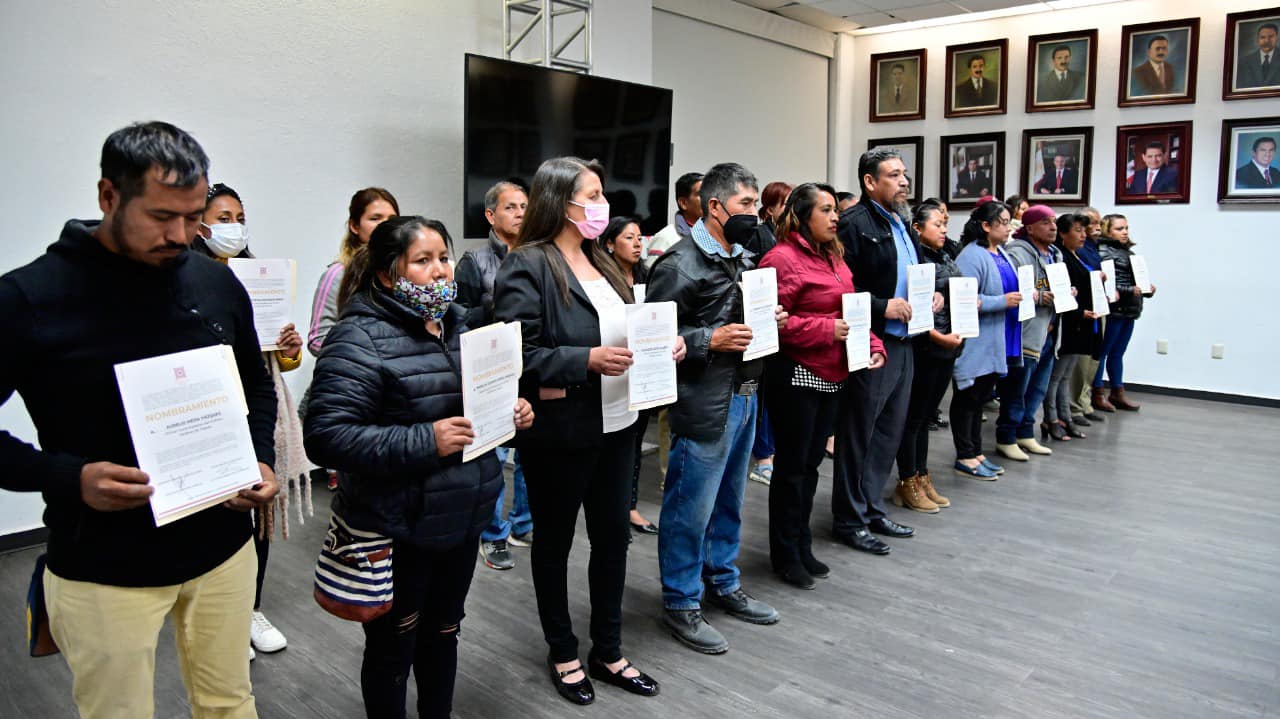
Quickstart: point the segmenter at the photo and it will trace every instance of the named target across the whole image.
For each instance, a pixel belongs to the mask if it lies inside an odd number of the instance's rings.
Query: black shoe
[[[931,432],[938,431],[941,429],[941,425],[939,424],[937,420],[929,420],[926,425],[926,429]]]
[[[935,412],[931,424],[942,429],[947,429],[950,425],[948,420],[943,417],[940,409]]]
[[[657,696],[660,691],[659,683],[641,671],[636,677],[626,677],[622,675],[627,669],[636,667],[629,662],[619,671],[615,673],[602,661],[594,658],[589,658],[588,665],[590,676],[605,683],[621,688],[631,693],[643,696]]]
[[[913,536],[914,532],[913,528],[898,524],[887,518],[882,518],[870,521],[868,528],[872,532],[887,536],[898,538],[905,538]]]
[[[779,622],[779,614],[774,608],[763,602],[755,599],[740,588],[726,595],[716,595],[709,587],[704,594],[706,603],[720,608],[730,615],[743,621],[754,624],[767,625]]]
[[[632,522],[630,525],[633,531],[638,534],[653,535],[659,534],[659,527],[651,522],[647,522],[644,524],[639,524]]]
[[[776,570],[776,572],[783,581],[795,587],[806,590],[812,590],[816,588],[816,581],[801,564],[796,564],[781,570]]]
[[[1105,418],[1100,414],[1094,411],[1081,415],[1088,420],[1093,422],[1100,423],[1105,422]]]
[[[871,535],[867,529],[859,529],[848,535],[835,535],[837,540],[855,549],[878,555],[886,555],[890,553],[891,549],[888,545]]]
[[[829,566],[815,558],[810,551],[801,551],[801,562],[806,570],[812,577],[819,578],[826,578],[830,576],[830,570]]]
[[[1091,426],[1091,422],[1082,415],[1071,416],[1071,423],[1077,425],[1086,427]]]
[[[555,668],[555,663],[549,656],[547,662],[550,673],[550,677],[558,693],[567,700],[578,705],[588,705],[594,702],[595,697],[594,690],[590,681],[585,675],[585,667],[580,666],[571,670],[560,671]],[[579,671],[583,671],[584,675],[583,679],[573,683],[565,683],[562,678]]]
[[[720,632],[713,627],[703,618],[701,610],[677,610],[665,609],[662,621],[679,641],[697,651],[707,654],[722,654],[728,650],[729,644]]]

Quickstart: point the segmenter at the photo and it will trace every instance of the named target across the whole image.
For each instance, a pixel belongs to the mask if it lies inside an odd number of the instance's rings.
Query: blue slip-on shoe
[[[1005,473],[1005,468],[992,462],[988,458],[983,458],[980,462],[984,467],[998,475],[1001,475]]]
[[[997,477],[996,473],[980,463],[977,467],[971,468],[957,460],[954,465],[955,471],[973,478],[985,481],[994,481]]]

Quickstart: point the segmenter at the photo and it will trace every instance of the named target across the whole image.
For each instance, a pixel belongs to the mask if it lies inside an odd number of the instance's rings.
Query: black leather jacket
[[[1118,301],[1110,304],[1110,314],[1120,317],[1136,319],[1141,316],[1143,308],[1143,296],[1133,294],[1135,284],[1130,258],[1133,253],[1133,243],[1124,245],[1113,239],[1104,237],[1099,240],[1099,247],[1101,260],[1114,260],[1116,273],[1115,284],[1119,297]]]
[[[660,257],[651,269],[645,302],[675,301],[678,309],[678,330],[688,346],[686,358],[678,365],[678,402],[670,407],[670,421],[673,433],[699,441],[714,440],[727,429],[729,405],[736,387],[743,381],[759,379],[763,371],[762,359],[743,363],[741,353],[723,353],[710,350],[711,334],[721,325],[744,322],[743,296],[739,283],[742,272],[755,268],[752,252],[746,251],[739,257],[729,259],[706,253],[690,238],[680,240]]]
[[[494,321],[494,282],[501,263],[508,253],[507,245],[498,238],[491,229],[487,242],[484,246],[467,251],[458,262],[455,269],[455,278],[458,288],[457,302],[468,309],[467,324],[472,328],[482,327]]]

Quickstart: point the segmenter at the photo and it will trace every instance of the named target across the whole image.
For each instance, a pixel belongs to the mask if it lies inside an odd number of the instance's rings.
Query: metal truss
[[[591,18],[594,0],[499,0],[502,4],[504,51],[505,59],[586,73],[591,72]],[[570,52],[570,46],[581,52]]]

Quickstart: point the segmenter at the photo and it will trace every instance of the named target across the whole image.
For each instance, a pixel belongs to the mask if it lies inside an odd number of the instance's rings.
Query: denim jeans
[[[739,551],[741,516],[748,464],[756,428],[757,397],[736,395],[731,399],[726,430],[715,440],[697,441],[678,435],[674,435],[665,483],[660,522],[658,550],[664,605],[669,610],[700,609],[704,578],[716,595],[725,595],[739,589],[739,571],[735,564]]]
[[[1055,332],[1050,332],[1042,349],[1040,357],[1032,369],[1028,370],[1026,391],[1022,401],[1023,413],[1016,430],[1017,439],[1035,438],[1036,416],[1045,398],[1055,362],[1054,349],[1056,337]]]
[[[1098,368],[1092,382],[1093,388],[1102,388],[1104,369],[1111,388],[1116,389],[1123,388],[1123,357],[1134,331],[1135,319],[1109,315],[1106,322],[1102,348]]]
[[[1027,389],[1029,379],[1035,368],[1036,360],[1023,356],[1016,358],[1010,357],[1006,375],[999,380],[997,384],[1000,403],[999,412],[996,424],[996,440],[998,444],[1015,444],[1017,437],[1017,429],[1021,423],[1024,412],[1023,404]]]
[[[532,515],[529,506],[523,468],[517,450],[500,447],[496,450],[500,462],[504,467],[509,453],[515,453],[513,479],[514,494],[511,510],[507,518],[503,518],[504,509],[505,481],[501,490],[494,508],[494,513],[489,527],[485,529],[481,536],[482,541],[489,542],[506,539],[510,534],[524,535],[533,529]]]
[[[773,457],[776,451],[774,438],[768,410],[764,403],[760,403],[759,407],[756,431],[752,449],[752,457],[757,460],[761,460]]]

